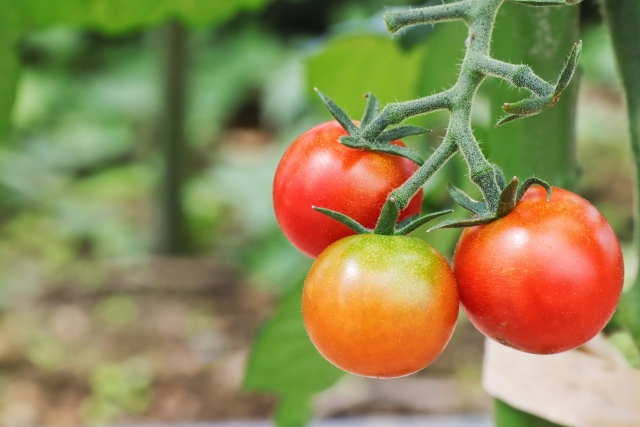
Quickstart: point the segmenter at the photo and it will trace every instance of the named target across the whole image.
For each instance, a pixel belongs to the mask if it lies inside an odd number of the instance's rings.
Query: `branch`
[[[462,20],[468,23],[468,11],[472,3],[468,0],[449,4],[445,4],[437,6],[430,6],[417,9],[413,9],[393,12],[387,12],[382,16],[390,32],[395,33],[401,29],[409,26],[458,20]]]
[[[515,86],[519,88],[524,88],[536,95],[542,97],[548,96],[552,94],[554,89],[552,85],[535,74],[531,67],[524,65],[517,65],[503,62],[489,57],[485,55],[479,55],[471,60],[469,64],[474,70],[487,75],[497,77],[510,82]]]
[[[582,2],[584,0],[510,0],[513,2],[530,6],[557,6],[574,5]]]
[[[435,111],[450,108],[450,98],[451,88],[449,90],[414,100],[404,102],[387,104],[379,115],[365,128],[361,130],[360,136],[366,140],[371,141],[375,140],[388,126],[398,124],[407,118],[425,114]]]

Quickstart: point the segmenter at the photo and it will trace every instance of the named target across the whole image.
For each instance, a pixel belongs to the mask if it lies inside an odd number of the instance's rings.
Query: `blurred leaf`
[[[495,400],[495,423],[496,427],[562,427],[559,425],[516,409],[499,400]]]
[[[318,53],[307,60],[307,73],[309,93],[314,86],[329,96],[353,118],[358,118],[362,115],[365,105],[364,95],[368,92],[375,94],[381,101],[382,105],[391,102],[408,100],[416,97],[421,68],[422,51],[416,49],[410,52],[405,52],[392,40],[388,36],[370,35],[358,35],[338,38],[327,43]],[[314,92],[312,97],[322,104]]]
[[[638,182],[640,175],[640,53],[636,42],[640,39],[640,3],[636,0],[602,0],[605,14],[613,43],[619,70],[625,91],[627,104],[632,148],[634,156],[636,170],[635,207],[634,211],[635,219],[634,224],[635,242],[636,248],[640,247],[640,209],[638,205],[640,189]],[[636,273],[636,279],[632,288],[627,292],[623,294],[619,309],[619,317],[631,333],[636,343],[640,348],[640,274]]]
[[[633,339],[630,333],[623,331],[617,331],[608,337],[609,342],[621,353],[633,368],[638,369],[640,368],[640,352]]]
[[[592,81],[596,82],[600,85],[610,86],[615,85],[616,88],[619,84],[619,80],[616,68],[616,64],[610,38],[605,25],[599,25],[583,32],[582,36],[583,40],[583,52],[580,61],[581,68],[583,73],[583,78]]]
[[[11,0],[21,5],[25,29],[38,28],[54,24],[68,24],[84,28],[90,28],[109,33],[115,33],[155,26],[167,20],[177,18],[187,25],[193,27],[213,26],[223,22],[242,10],[256,10],[271,0],[134,0],[60,0],[52,1],[30,0]]]
[[[334,384],[344,373],[325,360],[318,352],[309,339],[303,324],[301,306],[303,283],[301,282],[285,296],[277,313],[259,334],[253,345],[249,359],[244,384],[246,388],[258,391],[276,392],[281,398],[276,420],[280,427],[300,427],[306,422],[310,414],[308,401],[314,394],[323,390]]]
[[[217,25],[232,17],[239,12],[257,10],[271,0],[134,0],[51,0],[47,1],[35,0],[7,0],[3,3],[2,16],[0,20],[0,141],[7,136],[15,93],[20,71],[17,55],[17,42],[22,35],[31,30],[60,25],[68,25],[84,29],[92,29],[112,34],[154,27],[171,19],[177,19],[190,27],[209,27]]]
[[[15,1],[3,2],[2,13],[0,16],[0,143],[6,137],[10,126],[11,114],[19,76],[19,63],[16,46],[20,35],[19,2]]]

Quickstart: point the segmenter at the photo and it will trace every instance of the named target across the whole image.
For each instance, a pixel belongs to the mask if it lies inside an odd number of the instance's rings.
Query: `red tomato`
[[[452,270],[442,255],[424,241],[412,237],[365,234],[345,238],[328,247],[313,264],[305,281],[302,303],[303,316],[306,329],[313,344],[324,357],[339,368],[358,375],[388,378],[408,375],[425,367],[441,353],[452,335],[458,315],[458,293]]]
[[[338,222],[314,210],[312,206],[322,207],[346,214],[368,228],[375,228],[382,207],[389,193],[401,185],[417,170],[418,166],[410,160],[397,156],[347,148],[338,142],[338,138],[348,134],[337,121],[331,121],[314,127],[295,140],[285,153],[278,166],[273,184],[273,199],[276,218],[285,235],[300,251],[313,258],[317,257],[324,249],[337,240],[355,234],[352,230]],[[420,213],[423,195],[421,189],[401,213],[399,220]],[[404,145],[399,141],[392,141],[397,145]]]
[[[551,200],[547,202],[545,190],[540,187],[531,187],[513,212],[504,217],[488,224],[465,229],[459,240],[454,257],[454,272],[459,287],[461,303],[471,322],[485,335],[503,344],[525,352],[540,354],[553,354],[576,348],[594,337],[606,324],[614,312],[622,291],[624,270],[620,245],[610,225],[600,212],[586,200],[571,192],[553,187]]]

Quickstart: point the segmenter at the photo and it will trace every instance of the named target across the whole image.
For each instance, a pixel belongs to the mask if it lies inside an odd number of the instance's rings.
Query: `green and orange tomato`
[[[345,238],[329,246],[317,259],[309,272],[304,285],[302,305],[304,324],[311,340],[319,352],[333,364],[348,372],[368,377],[389,378],[409,375],[427,366],[442,352],[454,330],[459,310],[458,293],[453,273],[444,257],[424,241],[412,237],[363,234]]]

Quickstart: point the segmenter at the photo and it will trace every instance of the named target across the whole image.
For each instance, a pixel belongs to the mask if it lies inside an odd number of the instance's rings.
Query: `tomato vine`
[[[350,135],[340,138],[340,142],[350,148],[382,152],[407,157],[421,166],[403,185],[390,192],[374,231],[367,229],[353,219],[343,214],[320,207],[316,209],[351,228],[358,233],[371,232],[390,235],[399,233],[396,225],[399,214],[434,173],[459,151],[467,163],[471,179],[482,193],[483,201],[474,200],[459,189],[450,185],[449,192],[454,201],[474,215],[470,218],[444,221],[430,229],[461,227],[484,224],[504,216],[511,212],[530,186],[536,184],[544,186],[550,198],[551,188],[545,181],[532,177],[520,183],[516,176],[508,183],[499,166],[488,161],[480,149],[471,127],[471,109],[477,90],[487,76],[497,77],[531,93],[530,97],[515,103],[505,103],[502,108],[507,115],[498,121],[496,127],[515,120],[536,115],[557,102],[573,76],[577,67],[582,47],[581,42],[575,43],[564,67],[555,83],[551,84],[535,74],[531,67],[499,61],[490,56],[491,37],[497,13],[505,0],[463,0],[454,3],[386,13],[384,19],[389,30],[394,33],[409,26],[459,20],[463,20],[469,29],[465,55],[457,82],[451,89],[414,100],[388,104],[381,111],[379,102],[374,95],[368,93],[368,102],[360,126],[356,126],[344,111],[326,95],[318,91],[327,108]],[[408,118],[433,112],[446,109],[451,114],[445,140],[428,159],[424,160],[413,150],[402,147],[390,147],[388,143],[391,134],[395,138],[419,134],[428,131],[414,126],[401,126],[387,130],[389,126],[397,125]],[[532,6],[556,6],[577,4],[582,0],[508,0]],[[434,217],[416,219],[422,224]]]

